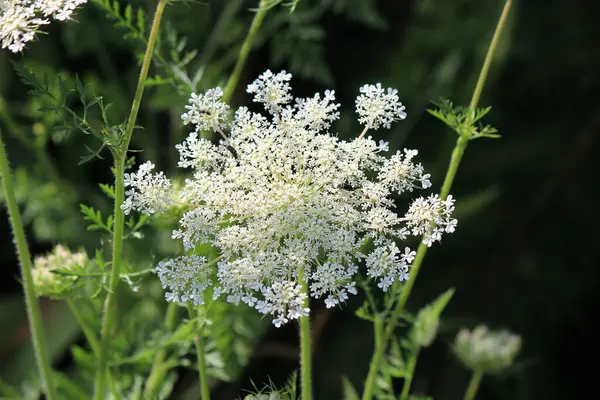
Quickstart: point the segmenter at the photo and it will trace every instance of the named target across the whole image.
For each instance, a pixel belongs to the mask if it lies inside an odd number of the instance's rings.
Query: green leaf
[[[343,376],[342,378],[343,392],[343,400],[360,400],[360,398],[358,394],[347,377]]]

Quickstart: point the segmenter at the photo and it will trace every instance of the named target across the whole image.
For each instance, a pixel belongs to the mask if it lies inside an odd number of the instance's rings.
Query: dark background
[[[420,355],[412,392],[430,395],[437,400],[461,398],[468,376],[448,350],[457,328],[483,322],[494,328],[505,327],[524,336],[520,361],[502,376],[485,378],[478,399],[550,399],[587,398],[597,387],[599,281],[599,214],[597,191],[600,124],[600,3],[589,0],[515,1],[480,103],[493,108],[485,121],[497,127],[503,138],[495,140],[482,139],[470,143],[451,192],[457,199],[458,231],[430,250],[408,307],[414,311],[451,286],[458,290],[444,315],[439,341]],[[353,100],[362,84],[378,82],[398,89],[409,114],[407,120],[373,134],[390,141],[392,150],[404,146],[419,149],[419,157],[432,176],[435,190],[440,187],[456,136],[424,110],[442,96],[467,105],[503,3],[497,0],[364,1],[360,0],[302,1],[291,17],[281,7],[267,14],[255,51],[251,54],[233,103],[248,104],[242,88],[267,68],[292,71],[295,94],[306,95],[329,88],[336,90],[344,118],[333,128],[342,137],[354,137],[359,129],[353,117]],[[122,30],[113,27],[97,4],[88,4],[77,15],[78,23],[54,24],[20,55],[0,54],[0,124],[17,177],[17,188],[33,253],[47,252],[57,241],[93,249],[99,237],[86,232],[76,205],[82,202],[111,206],[97,189],[96,182],[110,182],[109,157],[76,167],[85,145],[95,144],[91,138],[76,133],[64,138],[50,133],[53,118],[35,113],[39,105],[28,99],[8,60],[22,62],[49,72],[79,76],[114,104],[114,119],[125,118],[139,69],[134,55],[144,49],[134,40],[122,41]],[[359,388],[365,376],[372,347],[371,326],[352,313],[362,303],[359,295],[340,310],[325,311],[314,305],[316,391],[321,399],[340,398],[340,376],[345,375]],[[204,3],[174,4],[165,16],[188,41],[186,49],[198,48],[200,61],[208,49],[215,48],[199,90],[224,83],[249,25],[254,2],[243,2],[220,37],[209,36],[227,2],[211,1]],[[173,169],[174,145],[183,138],[178,118],[187,98],[167,87],[147,90],[138,123],[146,128],[134,135],[132,146],[144,150],[138,158],[155,160],[160,169]],[[4,212],[0,217],[0,371],[13,368],[27,339],[27,327],[8,221]],[[231,398],[252,387],[248,381],[282,384],[296,365],[296,328],[268,329],[238,382],[217,385],[214,398]],[[60,331],[61,318],[69,319],[52,301],[42,299],[42,310],[53,334],[51,349],[57,365],[69,366],[67,344],[80,339],[76,330]],[[135,0],[134,4],[151,11],[152,4]],[[176,393],[187,383],[181,378]],[[159,253],[170,245],[161,243]]]

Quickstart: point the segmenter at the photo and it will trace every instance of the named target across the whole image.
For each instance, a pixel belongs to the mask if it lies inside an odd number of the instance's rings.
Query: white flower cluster
[[[2,44],[2,48],[6,48],[15,53],[20,52],[24,47],[26,42],[31,41],[34,37],[39,28],[43,25],[49,24],[51,19],[62,21],[70,19],[76,7],[87,2],[87,0],[0,0],[0,40]]]
[[[405,119],[407,114],[404,112],[405,108],[399,100],[397,89],[388,88],[387,92],[382,88],[380,82],[375,85],[365,85],[360,88],[361,95],[356,98],[356,110],[359,115],[359,122],[364,125],[369,129],[377,129],[382,126],[388,129],[391,127],[391,123],[396,119]]]
[[[124,174],[124,186],[130,188],[124,193],[127,197],[121,207],[125,214],[129,214],[133,208],[141,210],[144,214],[149,215],[157,212],[166,210],[173,202],[172,196],[170,191],[171,187],[170,181],[166,178],[162,172],[153,175],[151,171],[155,168],[154,164],[148,161],[140,166],[138,173]]]
[[[210,129],[223,133],[227,105],[217,103],[221,92],[218,88],[204,95],[193,95],[189,112],[183,115],[183,121],[197,126],[184,143],[177,146],[180,156],[179,166],[193,169],[193,175],[186,181],[179,199],[190,207],[182,216],[172,238],[181,239],[187,251],[202,243],[209,243],[220,250],[222,258],[216,263],[217,281],[213,289],[214,297],[224,296],[232,303],[244,302],[263,313],[273,315],[276,326],[308,314],[307,297],[323,298],[327,307],[333,307],[356,293],[355,277],[361,261],[366,259],[367,272],[385,291],[395,281],[408,280],[408,269],[416,254],[407,247],[402,253],[394,241],[405,239],[411,233],[439,239],[442,233],[451,231],[456,224],[449,219],[452,200],[435,202],[424,199],[415,201],[406,216],[400,217],[394,210],[393,194],[430,187],[429,174],[425,174],[421,165],[413,161],[418,151],[405,149],[388,158],[382,154],[389,150],[386,142],[377,143],[369,136],[347,141],[341,140],[327,130],[339,116],[334,91],[292,102],[289,73],[267,71],[248,87],[248,92],[254,94],[254,101],[263,103],[268,117],[240,106],[229,126],[228,135],[217,144],[200,137],[199,130]],[[180,258],[162,263],[158,267],[163,286],[171,288],[166,300],[175,301],[189,299],[200,303],[201,292],[208,287],[205,260]],[[126,179],[130,190],[123,209],[151,213],[165,209],[171,186],[162,174],[150,175],[150,167],[145,163],[138,174],[132,174]],[[363,89],[359,111],[367,127],[388,126],[393,116],[400,116],[401,106],[393,89],[380,96],[380,90]],[[376,249],[365,255],[360,249],[366,238],[372,238]]]
[[[84,251],[73,253],[67,248],[59,244],[53,249],[51,253],[41,256],[35,258],[32,273],[33,282],[38,296],[61,297],[68,295],[77,280],[77,276],[73,275],[60,274],[53,272],[57,270],[70,271],[74,271],[78,268],[82,268],[88,263],[88,256]]]

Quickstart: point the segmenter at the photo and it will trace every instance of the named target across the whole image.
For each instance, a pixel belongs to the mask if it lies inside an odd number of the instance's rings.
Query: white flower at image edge
[[[51,20],[64,21],[71,19],[74,10],[79,6],[87,2],[87,0],[0,0],[0,40],[3,49],[5,48],[14,53],[22,51],[26,43],[32,40],[40,27],[49,24]]]
[[[431,187],[430,176],[416,160],[417,150],[403,149],[388,156],[389,144],[363,135],[344,141],[328,129],[340,117],[333,90],[306,98],[292,98],[289,73],[267,71],[247,87],[255,102],[262,103],[266,112],[261,114],[240,106],[228,124],[228,106],[221,102],[222,91],[218,88],[192,96],[182,119],[192,129],[187,139],[176,146],[180,156],[178,166],[192,171],[176,194],[162,172],[153,173],[154,164],[147,163],[126,177],[127,195],[123,208],[125,212],[139,211],[148,214],[164,212],[175,201],[186,206],[172,237],[181,241],[186,251],[208,244],[220,251],[220,259],[212,270],[202,257],[190,264],[185,257],[157,267],[169,301],[198,301],[215,272],[213,296],[235,304],[242,302],[264,314],[272,315],[274,325],[280,326],[309,313],[307,296],[323,300],[328,308],[338,305],[357,293],[356,277],[360,265],[365,261],[367,273],[384,291],[394,283],[407,280],[416,253],[406,246],[398,246],[411,235],[422,237],[430,245],[455,229],[456,220],[451,218],[453,199],[440,200],[436,195],[413,200],[406,215],[398,214],[394,200],[395,196]],[[378,84],[362,86],[357,102],[360,123],[367,129],[388,128],[392,122],[406,117],[395,90],[383,88]],[[206,130],[217,132],[218,142],[203,138],[201,133]],[[367,239],[372,239],[375,248],[368,253],[360,250]],[[303,293],[300,270],[309,290]]]

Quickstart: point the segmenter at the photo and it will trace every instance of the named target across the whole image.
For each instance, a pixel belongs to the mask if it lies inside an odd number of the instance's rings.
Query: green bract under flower
[[[206,241],[219,249],[222,257],[217,264],[218,283],[214,288],[214,297],[225,296],[230,303],[244,302],[265,314],[272,314],[277,326],[307,314],[309,310],[303,306],[306,297],[298,280],[298,270],[303,268],[312,298],[324,297],[327,307],[332,307],[356,293],[354,278],[361,260],[366,259],[368,273],[385,290],[395,281],[409,279],[408,269],[415,253],[406,247],[402,251],[395,243],[411,234],[424,235],[428,245],[441,239],[442,233],[453,231],[457,221],[449,217],[454,207],[452,197],[443,200],[436,196],[415,201],[405,216],[399,216],[394,209],[392,194],[428,188],[431,184],[421,165],[413,161],[418,151],[405,149],[387,158],[388,144],[362,135],[351,141],[344,141],[329,132],[330,124],[340,117],[333,90],[291,103],[290,75],[284,71],[277,74],[267,71],[247,88],[257,102],[263,103],[268,115],[255,113],[243,106],[238,109],[226,132],[227,107],[220,100],[222,92],[218,87],[202,95],[193,95],[183,121],[197,127],[182,144],[176,146],[180,154],[179,166],[193,169],[177,201],[189,205],[172,237],[182,240],[186,251]],[[128,197],[123,206],[125,213],[135,210],[148,213],[166,210],[176,199],[170,196],[170,182],[161,174],[151,175],[152,163],[145,163],[137,174],[127,176]],[[388,127],[392,120],[406,117],[394,90],[383,91],[379,85],[365,88],[357,103],[357,111],[367,128]],[[185,268],[178,271],[177,262],[171,262],[169,270],[161,269],[163,287],[183,288],[180,272],[188,276],[192,270],[186,258]],[[179,298],[198,300],[202,290],[209,286],[198,283],[189,293],[170,294],[168,300]],[[227,136],[217,144],[199,136],[199,130],[212,129]],[[368,255],[359,250],[367,237],[373,239],[375,250]],[[200,264],[195,270],[204,271]]]

